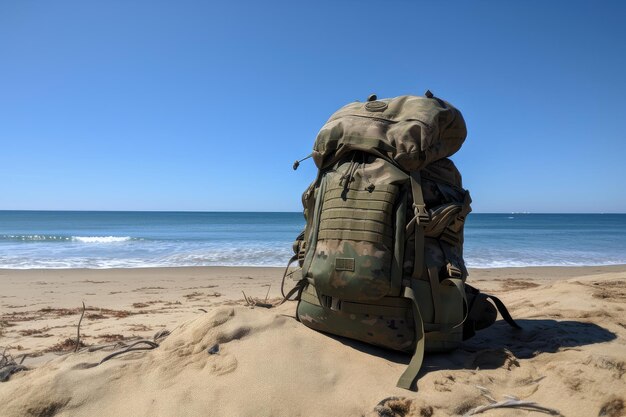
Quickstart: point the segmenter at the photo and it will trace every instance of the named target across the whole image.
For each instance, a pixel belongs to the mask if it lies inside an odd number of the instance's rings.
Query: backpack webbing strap
[[[430,265],[427,260],[427,271],[430,283],[431,293],[432,300],[434,313],[433,320],[434,323],[437,323],[442,311],[442,307],[441,296],[439,289],[440,282],[439,279],[439,272],[437,267],[433,265]]]
[[[415,248],[414,267],[412,277],[414,279],[418,279],[422,276],[424,261],[424,248],[425,228],[428,223],[430,218],[426,210],[422,190],[420,173],[416,171],[410,173],[410,180],[413,199],[413,205],[415,216],[407,225],[407,231],[414,223],[415,239]]]
[[[440,283],[443,285],[450,285],[456,287],[457,291],[458,291],[462,298],[463,306],[463,312],[462,316],[463,316],[462,320],[458,323],[451,326],[449,330],[457,328],[463,325],[467,319],[469,315],[469,307],[466,295],[463,281],[461,279],[453,278],[446,278]]]
[[[414,319],[416,344],[415,351],[408,366],[398,381],[397,387],[410,390],[418,374],[423,362],[425,347],[425,339],[422,319],[413,289],[408,285],[404,290],[404,297],[410,299],[412,303],[413,319]]]
[[[512,327],[518,329],[522,329],[522,327],[517,324],[510,314],[508,310],[502,301],[498,298],[492,295],[483,293],[487,299],[491,299],[494,303],[498,311],[504,320]]]
[[[434,309],[433,323],[439,327],[433,332],[447,333],[463,325],[467,319],[469,315],[470,308],[468,304],[463,281],[457,278],[447,278],[439,282],[436,268],[432,267],[428,267],[428,272],[431,288],[431,294],[433,302],[433,311]],[[450,324],[440,324],[439,321],[442,315],[444,306],[441,297],[439,286],[452,286],[456,288],[462,299],[462,319],[458,323]]]
[[[281,287],[281,293],[283,296],[283,300],[277,305],[281,305],[287,301],[299,300],[302,292],[307,281],[305,278],[299,280],[293,288],[292,288],[286,295],[284,291],[285,279],[290,273],[288,272],[290,265],[298,259],[298,254],[295,254],[289,261],[282,278]],[[291,299],[294,294],[297,294],[295,298]]]
[[[302,277],[307,277],[313,258],[318,239],[318,232],[320,220],[321,204],[323,198],[317,198],[315,202],[313,215],[311,225],[310,233],[306,242],[305,240],[307,248],[305,257],[302,266]],[[319,196],[324,195],[326,188],[326,176],[322,176],[319,185]]]

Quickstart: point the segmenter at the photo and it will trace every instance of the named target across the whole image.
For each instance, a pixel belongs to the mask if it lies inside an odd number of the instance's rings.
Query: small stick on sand
[[[264,303],[267,303],[267,301],[271,287],[271,283],[268,288],[268,290],[265,298]]]
[[[243,290],[242,289],[242,293],[244,297],[245,302],[246,300],[246,305],[248,306],[253,305],[251,301],[250,300],[252,299],[248,299],[248,298]]]
[[[4,382],[8,380],[12,374],[21,371],[29,369],[22,365],[23,360],[18,364],[10,354],[6,354],[7,348],[5,347],[1,355],[0,362],[0,382]]]
[[[77,330],[77,336],[76,345],[74,351],[75,352],[77,352],[80,346],[80,328],[83,317],[85,313],[85,304],[83,300],[82,305],[82,311],[81,316],[78,323]]]
[[[532,401],[528,401],[516,400],[509,399],[504,401],[499,402],[477,407],[469,411],[462,416],[467,417],[475,415],[491,409],[500,408],[521,408],[532,409],[537,411],[541,411],[547,413],[551,415],[555,415],[560,416],[560,412],[557,410],[541,406],[536,403]]]
[[[495,403],[498,401],[494,399],[491,393],[487,388],[480,386],[476,385],[476,389],[477,388],[481,391],[481,395],[485,397],[490,403]]]
[[[171,333],[170,331],[166,329],[163,329],[159,331],[153,336],[153,341],[156,342],[157,342],[161,339],[163,339],[170,335]]]
[[[274,305],[272,304],[258,301],[254,301],[254,306],[258,307],[269,308],[267,309],[274,307]]]
[[[144,350],[151,350],[160,346],[156,343],[148,340],[140,340],[128,346],[122,350],[112,353],[101,360],[98,364],[99,365],[119,355],[130,352]],[[148,346],[137,346],[141,344],[144,344]]]
[[[247,297],[244,291],[242,289],[242,293],[246,302],[246,306],[255,307],[271,308],[275,306],[274,305],[266,302],[261,302],[260,300],[256,300],[256,301],[251,297]],[[266,301],[269,294],[269,288],[268,290],[268,295],[266,295]]]
[[[531,401],[524,401],[512,395],[504,395],[505,400],[498,402],[492,396],[488,389],[480,386],[475,386],[480,390],[482,395],[490,402],[490,404],[474,408],[466,412],[462,417],[467,417],[482,413],[491,409],[502,408],[524,408],[547,413],[551,415],[561,416],[561,414],[558,410],[545,407],[539,405],[535,402]]]

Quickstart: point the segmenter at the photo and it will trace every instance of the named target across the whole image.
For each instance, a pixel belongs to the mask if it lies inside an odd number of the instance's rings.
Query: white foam
[[[42,235],[0,235],[0,241],[22,241],[27,242],[34,241],[32,242],[47,241],[67,241],[71,239],[66,236]]]
[[[507,260],[491,260],[493,261],[481,260],[478,261],[470,259],[466,259],[466,266],[469,268],[481,269],[494,268],[504,268],[539,267],[569,267],[592,266],[599,266],[622,265],[626,262],[622,260],[604,260],[574,261],[561,261],[552,259],[523,261]]]
[[[133,239],[127,236],[123,237],[111,236],[72,236],[71,240],[83,243],[115,243],[129,241]]]

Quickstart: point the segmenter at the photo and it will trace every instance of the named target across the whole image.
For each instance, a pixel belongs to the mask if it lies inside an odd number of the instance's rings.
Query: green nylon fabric
[[[401,317],[406,314],[407,304],[403,298],[398,298],[395,300],[391,298],[387,298],[387,300],[394,300],[391,302],[387,301],[387,305],[380,303],[374,304],[367,304],[347,302],[342,302],[341,307],[341,312],[347,314],[372,315],[394,317]],[[317,297],[310,292],[304,292],[302,293],[301,299],[311,304],[315,304],[319,305],[319,301]]]
[[[441,293],[439,290],[439,273],[437,265],[427,265],[427,274],[429,279],[434,312],[434,317],[433,321],[436,323],[440,317],[443,309],[442,306]]]
[[[391,209],[391,204],[387,202],[383,201],[373,201],[361,200],[349,199],[345,200],[341,199],[333,199],[324,204],[325,209],[340,208],[344,208],[349,207],[354,209],[363,210],[368,210],[380,212],[386,212]]]
[[[394,193],[397,186],[392,184],[377,183],[374,189],[371,193],[385,192],[388,193]],[[349,185],[351,186],[347,188],[347,190],[345,186],[336,186],[327,188],[327,192],[338,190],[342,191],[346,191],[349,193],[363,191],[359,189],[355,189],[353,185]]]
[[[363,210],[359,211],[352,209],[331,209],[325,208],[321,214],[321,220],[343,219],[362,220],[368,220],[386,225],[391,227],[392,213],[385,212],[384,215],[376,211],[369,211]]]
[[[460,112],[450,104],[436,97],[402,96],[376,101],[376,106],[366,103],[356,102],[348,104],[333,114],[319,132],[314,145],[313,158],[319,169],[329,166],[349,152],[359,150],[376,154],[394,161],[406,171],[419,170],[432,162],[454,154],[464,142],[467,132],[465,122]]]
[[[321,229],[317,237],[321,240],[339,240],[360,241],[381,244],[391,248],[393,242],[391,237],[387,237],[377,233],[362,231],[343,230],[331,229]]]
[[[314,251],[317,243],[318,227],[307,227],[305,230],[305,236],[307,236],[306,244],[307,248],[304,261],[302,267],[302,279],[307,278],[307,273],[313,260]],[[313,213],[309,213],[309,217],[307,219],[307,224],[315,225],[319,224],[319,216],[322,200],[321,198],[317,198],[314,203],[314,208]],[[320,181],[318,191],[317,189],[317,194],[324,194],[326,187],[326,180],[323,176]],[[314,192],[312,196],[317,195]]]
[[[349,199],[365,199],[368,201],[383,201],[393,203],[395,195],[394,190],[384,191],[375,190],[370,192],[365,190],[359,190],[349,189],[347,190],[334,188],[336,189],[326,191],[325,195],[325,199],[329,200],[334,198]]]
[[[392,229],[387,225],[373,221],[356,220],[347,218],[342,219],[322,219],[322,222],[320,226],[322,230],[331,229],[343,230],[346,229],[354,231],[364,231],[379,234],[391,238],[392,234]]]

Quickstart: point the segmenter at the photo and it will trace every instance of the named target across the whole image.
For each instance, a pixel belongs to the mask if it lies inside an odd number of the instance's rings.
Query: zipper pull
[[[312,153],[310,154],[304,158],[300,160],[296,160],[293,165],[293,170],[297,170],[301,162],[307,159],[312,157]]]

